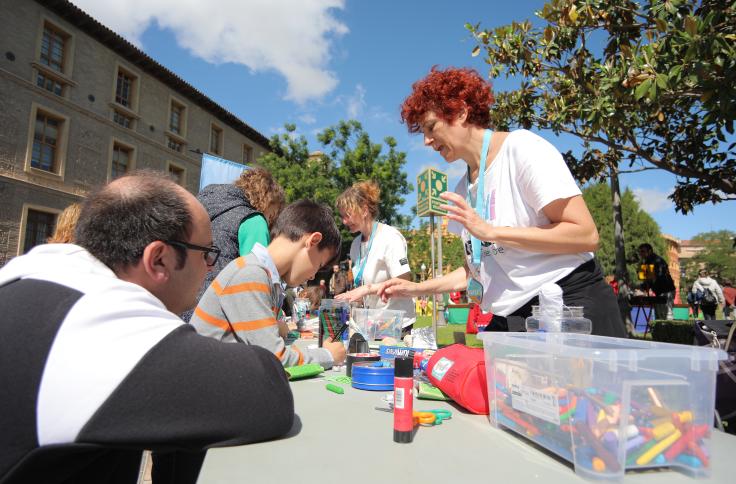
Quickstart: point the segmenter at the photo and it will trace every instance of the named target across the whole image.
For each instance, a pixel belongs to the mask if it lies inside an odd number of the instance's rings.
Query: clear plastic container
[[[573,463],[577,474],[589,478],[618,480],[623,477],[625,470],[659,467],[671,467],[693,476],[710,476],[709,448],[714,416],[715,380],[719,360],[726,359],[726,353],[718,349],[569,333],[538,333],[479,333],[484,345],[488,384],[491,425],[511,430]]]
[[[367,341],[373,341],[390,337],[400,341],[401,335],[404,311],[399,310],[354,308],[352,311],[352,318],[357,329]]]
[[[318,335],[320,347],[325,338],[332,338],[337,335],[345,324],[347,324],[350,318],[350,306],[347,301],[331,299],[322,299],[319,308],[319,333]],[[342,334],[340,339],[347,341],[349,337],[349,333],[347,327]]]
[[[563,306],[561,315],[558,317],[547,315],[537,304],[532,307],[532,315],[526,318],[525,324],[528,332],[558,332],[588,334],[592,333],[592,323],[590,319],[584,317],[583,313],[584,309],[582,306]]]

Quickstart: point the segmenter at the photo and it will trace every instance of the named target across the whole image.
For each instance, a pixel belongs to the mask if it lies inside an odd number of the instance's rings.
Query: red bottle
[[[393,441],[400,443],[411,443],[413,439],[414,420],[413,417],[413,390],[414,386],[413,375],[413,358],[396,357],[395,361],[394,376],[394,422]]]

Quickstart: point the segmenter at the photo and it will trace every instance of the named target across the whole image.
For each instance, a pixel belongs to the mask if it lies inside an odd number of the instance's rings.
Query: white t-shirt
[[[376,227],[376,231],[369,249],[369,240],[364,240],[360,234],[352,242],[350,250],[350,256],[353,263],[352,271],[354,276],[358,275],[365,259],[365,265],[362,275],[362,285],[384,282],[389,279],[400,276],[410,271],[407,253],[407,244],[402,234],[395,228],[388,225],[379,223]],[[405,310],[403,327],[413,323],[416,317],[413,298],[391,298],[385,304],[376,294],[364,298],[365,307],[369,308],[399,310]]]
[[[582,194],[558,150],[543,138],[526,130],[517,130],[508,135],[495,158],[487,169],[483,178],[485,204],[483,218],[493,226],[504,227],[531,227],[549,225],[550,221],[543,212],[544,207],[555,200],[568,198]],[[507,247],[491,242],[482,242],[480,267],[477,271],[472,262],[472,252],[469,233],[460,223],[452,222],[448,227],[451,232],[462,235],[466,258],[471,274],[483,285],[484,291],[481,307],[501,316],[507,316],[536,296],[543,284],[559,280],[593,257],[591,252],[572,254],[548,254]],[[467,189],[467,179],[464,175],[454,191],[465,198]],[[477,181],[471,187],[471,200],[476,199]]]

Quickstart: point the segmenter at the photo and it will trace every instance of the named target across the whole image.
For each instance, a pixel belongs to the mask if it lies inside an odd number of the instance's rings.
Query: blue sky
[[[375,143],[390,135],[398,141],[398,149],[407,153],[406,171],[413,184],[419,172],[430,165],[449,174],[451,187],[462,173],[462,162],[448,166],[438,154],[422,146],[422,137],[408,134],[398,115],[401,102],[409,94],[412,83],[425,75],[433,65],[475,68],[485,76],[488,70],[481,57],[470,56],[474,44],[463,24],[480,22],[488,28],[524,19],[534,19],[534,12],[545,3],[541,0],[518,0],[511,2],[472,0],[204,0],[130,0],[115,3],[96,0],[74,0],[77,5],[120,34],[266,136],[282,132],[284,123],[296,123],[298,134],[305,134],[313,150],[320,149],[314,134],[344,119],[358,119]],[[663,232],[685,240],[703,231],[734,229],[733,216],[736,201],[698,206],[690,216],[677,213],[667,197],[675,183],[675,176],[661,170],[622,175],[621,186],[633,190],[643,206],[659,224]],[[556,138],[552,133],[540,133],[563,151],[580,147],[574,137]],[[501,79],[494,81],[495,90],[514,89],[514,82]],[[407,213],[416,200],[414,192],[408,196],[403,212]]]

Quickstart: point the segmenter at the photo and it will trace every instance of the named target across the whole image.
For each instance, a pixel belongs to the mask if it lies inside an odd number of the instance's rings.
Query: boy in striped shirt
[[[278,312],[282,304],[285,286],[294,287],[314,278],[317,271],[333,262],[339,254],[341,238],[330,207],[308,200],[300,200],[289,205],[283,210],[271,230],[271,243],[266,247],[256,243],[249,255],[233,260],[221,271],[199,301],[190,322],[200,334],[223,341],[244,343],[263,347],[273,352],[285,367],[317,362],[326,369],[344,363],[345,349],[342,342],[325,342],[322,348],[314,348],[303,352],[293,345],[287,347],[279,333]]]

